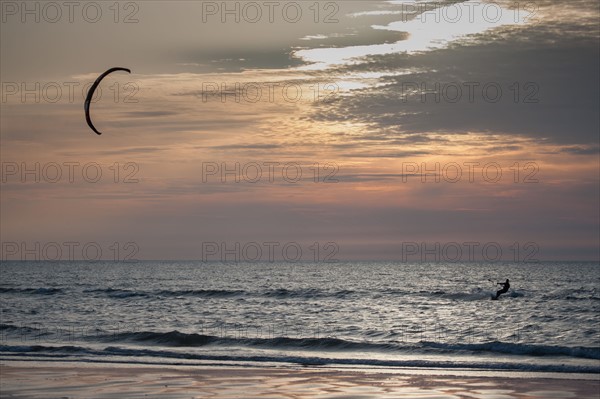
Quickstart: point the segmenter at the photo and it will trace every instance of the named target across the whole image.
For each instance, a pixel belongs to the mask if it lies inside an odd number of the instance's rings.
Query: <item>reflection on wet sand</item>
[[[383,372],[366,372],[349,370],[278,368],[223,368],[219,367],[181,368],[169,368],[150,366],[123,367],[89,365],[79,366],[46,364],[42,366],[23,363],[1,365],[3,397],[49,398],[57,396],[107,398],[138,397],[185,398],[216,398],[221,399],[246,398],[308,398],[331,399],[419,398],[438,399],[474,398],[485,399],[500,399],[597,398],[600,391],[600,381],[539,378],[476,377],[472,376],[435,376],[424,374],[403,374]]]

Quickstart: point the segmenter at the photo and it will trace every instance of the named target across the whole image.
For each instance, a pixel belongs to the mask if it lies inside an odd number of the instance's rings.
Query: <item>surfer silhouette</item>
[[[502,294],[506,293],[509,289],[510,288],[509,279],[505,279],[507,280],[503,283],[497,283],[498,285],[502,285],[503,287],[499,290],[497,291],[496,296],[494,299],[498,299],[498,297]]]

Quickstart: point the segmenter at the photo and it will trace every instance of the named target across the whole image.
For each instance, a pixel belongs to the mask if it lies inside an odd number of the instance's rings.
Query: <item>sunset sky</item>
[[[28,12],[21,2],[3,2],[0,31],[1,103],[1,222],[2,259],[21,259],[11,242],[31,248],[52,243],[99,243],[105,259],[112,258],[111,243],[138,245],[138,259],[202,259],[203,243],[300,243],[307,256],[311,243],[338,245],[337,260],[401,260],[404,243],[498,243],[511,261],[514,242],[521,248],[518,261],[526,259],[526,244],[534,242],[540,260],[599,260],[599,34],[597,1],[543,1],[509,2],[338,1],[334,2],[228,2],[224,11],[221,2],[120,2],[118,9],[110,2],[80,2],[70,11],[35,1]],[[101,82],[102,97],[92,104],[92,119],[103,135],[95,135],[85,123],[83,104],[87,88],[99,74],[114,66],[130,68],[132,73],[115,72]]]

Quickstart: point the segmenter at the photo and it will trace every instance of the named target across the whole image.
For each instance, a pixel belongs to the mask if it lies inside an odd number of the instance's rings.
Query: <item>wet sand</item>
[[[564,398],[600,398],[600,381],[597,375],[583,376],[587,379],[577,379],[564,375],[559,378],[537,377],[531,373],[523,374],[514,373],[513,377],[500,376],[446,375],[436,375],[437,370],[372,370],[278,367],[271,368],[198,366],[190,367],[79,363],[27,362],[3,361],[0,365],[0,398],[208,398],[222,399],[239,398],[286,398],[301,399],[308,398],[331,399],[419,398],[438,399],[472,398],[487,399],[537,398],[541,399]]]

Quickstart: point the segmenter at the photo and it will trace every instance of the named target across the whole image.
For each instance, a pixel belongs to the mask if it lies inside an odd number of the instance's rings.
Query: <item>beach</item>
[[[477,398],[485,399],[538,398],[542,399],[557,398],[597,398],[600,393],[600,380],[594,375],[551,375],[540,373],[493,373],[491,377],[478,373],[469,375],[469,371],[455,372],[453,376],[437,370],[409,369],[375,370],[314,368],[306,367],[253,367],[209,366],[191,367],[106,364],[7,361],[1,364],[1,398],[217,398],[221,399],[238,398],[346,398],[351,399],[388,398],[428,398],[432,399]]]

